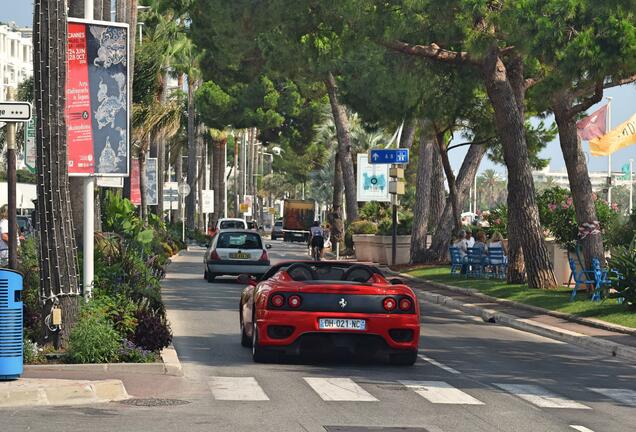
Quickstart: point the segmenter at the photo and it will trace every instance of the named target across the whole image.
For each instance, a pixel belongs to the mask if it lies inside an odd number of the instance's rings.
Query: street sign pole
[[[83,218],[83,288],[85,300],[89,300],[92,296],[92,292],[94,280],[94,202],[95,177],[89,176],[84,179],[83,188],[84,207]],[[84,7],[85,19],[90,20],[94,20],[94,4],[93,0],[84,0]]]
[[[17,237],[16,194],[16,122],[8,122],[6,126],[7,158],[7,175],[8,197],[8,236],[9,258],[9,268],[17,271]],[[7,99],[14,100],[13,88],[7,88]]]

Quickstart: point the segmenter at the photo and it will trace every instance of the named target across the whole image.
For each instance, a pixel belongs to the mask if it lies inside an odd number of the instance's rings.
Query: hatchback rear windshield
[[[221,233],[217,243],[217,248],[226,249],[262,249],[262,243],[259,235],[250,233]]]
[[[220,229],[244,229],[246,224],[242,221],[222,221],[220,224]]]
[[[282,221],[277,221],[276,223],[275,221],[275,226],[280,227],[278,226],[282,227],[282,223],[283,225]]]

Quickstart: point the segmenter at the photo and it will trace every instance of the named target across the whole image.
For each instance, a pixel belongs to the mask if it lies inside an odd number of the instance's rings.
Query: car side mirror
[[[243,285],[256,286],[257,282],[252,276],[245,274],[240,274],[237,279],[238,283]]]
[[[266,249],[271,249],[272,247],[272,245],[270,244],[266,244]]]
[[[388,282],[393,285],[401,285],[405,283],[400,279],[398,278],[393,278]]]

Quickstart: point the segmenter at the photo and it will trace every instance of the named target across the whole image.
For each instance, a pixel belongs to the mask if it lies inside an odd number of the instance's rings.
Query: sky
[[[605,92],[605,96],[612,97],[611,114],[611,127],[614,128],[628,119],[636,112],[636,85],[631,85],[610,89]],[[0,21],[4,22],[13,21],[19,25],[32,26],[32,16],[33,4],[32,0],[0,0]],[[540,155],[544,158],[550,159],[550,169],[554,171],[564,170],[565,166],[559,145],[558,139],[547,145]],[[620,171],[621,167],[632,158],[636,159],[636,146],[631,146],[612,154],[612,167],[614,171]],[[589,156],[589,171],[607,171],[608,167],[607,157],[599,157]],[[454,170],[458,171],[468,147],[462,147],[451,152],[450,158]],[[480,167],[480,171],[492,168],[503,174],[506,170],[501,166],[484,159]],[[588,114],[594,111],[607,102],[604,98],[602,102],[589,109]],[[584,150],[589,155],[587,142],[583,142]],[[545,122],[552,122],[551,118]]]

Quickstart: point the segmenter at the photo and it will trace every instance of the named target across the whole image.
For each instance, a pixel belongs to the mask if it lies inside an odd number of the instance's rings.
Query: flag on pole
[[[603,136],[590,140],[590,151],[593,156],[607,156],[621,149],[636,143],[636,113],[631,118]]]
[[[582,119],[576,124],[579,136],[583,140],[589,141],[602,136],[606,134],[606,122],[608,105],[605,105],[590,115]]]

